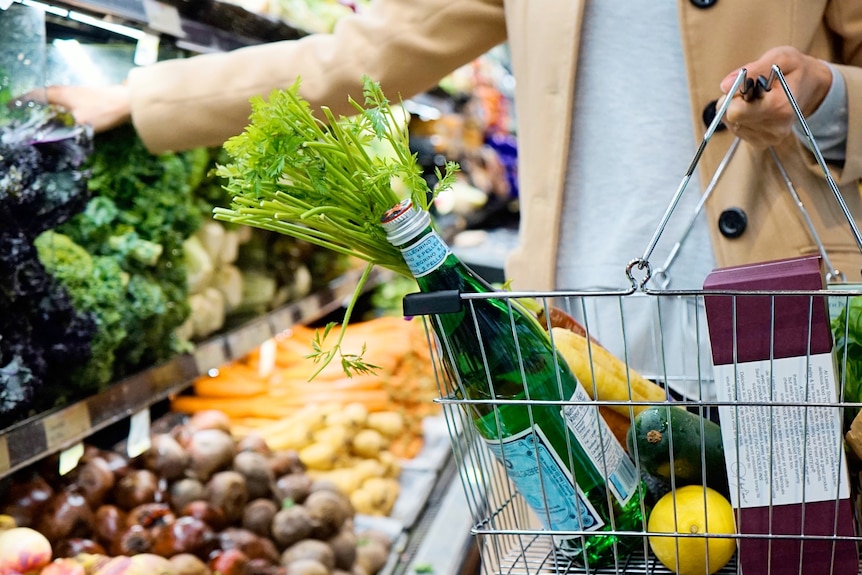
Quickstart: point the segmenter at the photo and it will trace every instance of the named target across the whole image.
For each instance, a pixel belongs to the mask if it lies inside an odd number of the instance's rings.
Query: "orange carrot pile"
[[[391,441],[389,446],[399,457],[413,457],[421,447],[422,419],[440,410],[433,400],[438,395],[425,330],[420,320],[407,321],[399,317],[385,316],[363,322],[351,323],[341,345],[344,354],[360,354],[364,350],[364,362],[378,366],[374,373],[347,376],[337,360],[329,364],[312,381],[308,380],[320,366],[307,357],[313,353],[314,328],[295,326],[287,333],[275,339],[274,353],[261,347],[240,360],[219,368],[216,374],[199,377],[192,386],[192,393],[172,398],[172,409],[177,412],[192,413],[208,410],[218,410],[228,415],[235,424],[238,435],[259,429],[266,431],[268,425],[290,417],[309,405],[345,406],[359,403],[370,413],[390,411],[400,412],[405,422],[405,433]],[[338,330],[332,330],[325,343],[338,335]]]

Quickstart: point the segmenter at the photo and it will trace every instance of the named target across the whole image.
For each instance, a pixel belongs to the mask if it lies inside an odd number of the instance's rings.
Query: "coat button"
[[[690,0],[691,4],[698,8],[704,9],[709,8],[716,4],[718,0]]]
[[[717,105],[718,101],[717,99],[708,103],[705,107],[702,113],[702,117],[705,127],[709,127],[717,114]],[[726,130],[727,126],[721,121],[716,128],[716,132],[720,132]]]
[[[747,214],[741,209],[734,206],[723,211],[720,215],[718,221],[719,230],[723,236],[730,239],[737,238],[745,231],[747,224]]]

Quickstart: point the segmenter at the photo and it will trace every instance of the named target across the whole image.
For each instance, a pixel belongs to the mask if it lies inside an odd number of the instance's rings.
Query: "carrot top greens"
[[[399,251],[387,241],[379,221],[384,213],[408,196],[418,208],[426,209],[433,195],[453,185],[458,166],[450,161],[436,188],[431,190],[422,175],[415,156],[409,149],[406,118],[389,104],[378,83],[363,77],[364,105],[350,98],[356,116],[336,118],[328,108],[322,107],[322,118],[315,116],[309,103],[299,95],[299,79],[290,89],[273,91],[267,99],[253,97],[250,123],[243,133],[228,140],[224,147],[231,161],[217,168],[218,175],[227,179],[226,188],[232,198],[230,207],[218,207],[213,210],[214,219],[248,225],[285,234],[366,261],[365,269],[348,305],[336,345],[325,350],[322,343],[335,325],[330,323],[315,338],[313,360],[321,363],[320,371],[338,355],[346,374],[372,372],[376,366],[365,363],[360,355],[342,353],[340,345],[352,311],[374,266],[379,265],[407,277],[412,276]]]

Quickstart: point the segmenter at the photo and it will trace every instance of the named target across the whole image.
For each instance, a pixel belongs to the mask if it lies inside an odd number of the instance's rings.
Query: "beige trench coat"
[[[325,105],[347,114],[346,94],[360,95],[360,76],[365,73],[380,81],[387,94],[413,95],[432,86],[443,76],[503,41],[508,41],[516,80],[521,206],[520,244],[506,265],[515,289],[554,289],[554,271],[559,222],[574,90],[573,86],[584,0],[379,0],[365,17],[341,20],[334,33],[159,64],[133,71],[128,79],[133,93],[132,119],[150,150],[182,149],[200,145],[218,145],[245,127],[249,111],[248,98],[291,85],[297,76],[302,78],[302,93],[314,106]],[[705,128],[700,111],[720,95],[718,86],[723,76],[775,46],[788,44],[826,60],[841,63],[849,104],[849,130],[846,162],[832,171],[853,214],[862,216],[858,184],[862,166],[862,1],[850,0],[718,0],[708,8],[699,8],[689,0],[677,0],[690,88],[693,132],[699,141]],[[723,266],[817,252],[769,156],[743,144],[706,205],[716,260]],[[834,264],[852,280],[861,279],[862,256],[849,227],[810,154],[792,138],[777,148]],[[718,231],[717,216],[728,207],[742,208],[748,216],[748,227],[737,239],[725,239]],[[699,165],[702,181],[707,182],[731,141],[726,131],[712,139]]]

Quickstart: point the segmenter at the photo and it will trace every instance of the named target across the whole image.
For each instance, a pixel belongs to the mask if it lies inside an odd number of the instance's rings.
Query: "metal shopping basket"
[[[831,333],[829,314],[850,316],[851,303],[862,291],[840,284],[844,275],[833,267],[789,181],[788,186],[804,215],[834,285],[783,289],[733,289],[720,282],[697,291],[646,288],[649,277],[664,278],[678,248],[653,273],[648,260],[702,153],[729,105],[729,97],[717,114],[643,257],[632,261],[627,270],[631,289],[612,291],[578,291],[412,294],[405,299],[405,314],[423,316],[428,327],[452,310],[464,310],[466,318],[474,317],[474,305],[482,299],[499,299],[511,309],[526,297],[538,304],[547,319],[554,307],[582,320],[589,339],[593,313],[614,317],[620,344],[613,353],[628,366],[640,351],[627,344],[631,308],[648,315],[657,327],[652,350],[655,370],[641,373],[669,390],[664,401],[601,400],[593,388],[592,399],[559,401],[560,408],[586,405],[599,414],[602,408],[626,407],[632,424],[637,406],[670,405],[720,422],[724,442],[728,481],[735,508],[736,534],[698,536],[704,539],[726,537],[736,540],[738,552],[718,573],[833,575],[860,572],[857,546],[860,541],[855,501],[859,496],[860,463],[845,456],[844,432],[862,404],[844,399],[847,387],[856,385],[848,347],[832,349],[832,340],[850,337],[849,321],[842,322],[844,333]],[[648,541],[652,535],[645,518],[635,530],[610,529],[603,534],[641,538],[633,550],[615,553],[611,563],[597,568],[558,551],[555,542],[558,536],[589,537],[589,530],[556,532],[543,526],[475,428],[466,407],[481,402],[493,407],[506,402],[466,400],[458,392],[458,374],[447,373],[445,356],[452,349],[429,329],[428,336],[453,452],[473,522],[472,532],[481,551],[483,573],[513,575],[570,574],[671,574],[656,558]],[[771,78],[754,81],[760,89],[770,89],[778,79],[789,100],[862,250],[862,239],[779,68],[773,67]],[[670,455],[670,478],[657,479],[644,473],[635,454],[630,453],[644,481],[640,488],[647,505],[684,483],[674,476],[674,455]],[[688,334],[667,323],[678,309],[693,310]],[[752,84],[742,69],[732,89],[751,95]],[[717,325],[730,343],[715,354],[717,370],[712,364]],[[779,350],[787,345],[788,330],[796,352],[788,369]],[[757,385],[752,385],[751,353],[760,353]],[[768,330],[754,340],[745,332],[753,327]],[[719,173],[737,148],[735,141],[718,169]],[[825,328],[828,345],[825,355],[819,346]],[[718,178],[717,173],[699,205],[698,212]],[[826,382],[816,374],[824,372],[835,379]],[[680,540],[692,534],[676,533]]]

